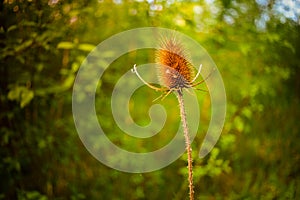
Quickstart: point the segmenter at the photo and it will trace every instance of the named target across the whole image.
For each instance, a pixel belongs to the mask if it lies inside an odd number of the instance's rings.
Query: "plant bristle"
[[[158,73],[160,80],[162,84],[170,89],[181,89],[185,87],[188,87],[191,82],[194,73],[192,65],[188,60],[183,45],[177,41],[173,38],[166,40],[162,41],[160,47],[156,53],[156,61],[159,65],[158,69]]]

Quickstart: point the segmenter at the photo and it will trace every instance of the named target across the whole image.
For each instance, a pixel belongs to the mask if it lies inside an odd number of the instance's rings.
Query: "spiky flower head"
[[[194,75],[194,71],[193,67],[191,63],[188,59],[188,56],[182,44],[174,37],[167,39],[163,39],[158,50],[156,52],[156,63],[159,64],[157,72],[160,80],[161,84],[171,90],[182,90],[182,88],[189,88],[192,82],[192,79]]]

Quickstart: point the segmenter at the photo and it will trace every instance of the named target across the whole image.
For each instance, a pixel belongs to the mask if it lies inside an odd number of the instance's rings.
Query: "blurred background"
[[[129,29],[148,26],[169,28],[184,33],[199,42],[208,52],[216,64],[224,80],[227,97],[227,114],[222,136],[211,153],[203,159],[197,158],[199,148],[208,126],[210,118],[210,99],[207,93],[198,91],[201,114],[201,125],[193,144],[195,194],[197,199],[300,199],[300,193],[300,41],[300,1],[260,0],[253,1],[237,0],[165,1],[121,0],[108,1],[104,0],[0,0],[0,7],[0,199],[166,199],[188,199],[187,166],[185,155],[170,165],[158,171],[140,174],[124,173],[107,167],[95,159],[83,146],[75,129],[72,113],[72,86],[80,64],[92,49],[102,41],[115,34]],[[174,136],[180,122],[178,104],[174,95],[170,95],[162,102],[168,113],[167,123],[162,131],[154,137],[144,140],[130,137],[122,132],[116,125],[112,116],[110,106],[110,96],[117,80],[136,63],[146,63],[154,60],[153,50],[145,50],[137,52],[131,52],[119,58],[107,69],[98,85],[96,100],[96,105],[100,123],[110,139],[116,144],[125,149],[137,152],[146,152],[162,147]],[[150,122],[148,111],[153,99],[157,98],[160,94],[146,87],[142,87],[134,94],[131,106],[132,116],[140,126]],[[205,89],[205,84],[199,88]]]

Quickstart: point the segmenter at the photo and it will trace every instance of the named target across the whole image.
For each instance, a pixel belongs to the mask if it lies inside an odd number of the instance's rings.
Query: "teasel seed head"
[[[215,69],[212,70],[206,78],[200,81],[196,82],[196,81],[200,74],[202,67],[201,63],[196,75],[194,77],[194,68],[184,47],[180,41],[174,36],[173,37],[165,38],[161,40],[159,48],[156,51],[156,58],[155,60],[158,65],[157,70],[157,74],[160,81],[162,87],[158,87],[144,80],[138,72],[135,64],[131,70],[135,73],[142,82],[149,87],[157,91],[162,91],[164,94],[157,98],[157,99],[161,98],[162,100],[166,97],[172,92],[178,92],[182,95],[183,89],[193,88],[199,90],[207,92],[206,90],[200,89],[195,87],[207,80],[211,75]]]
[[[182,45],[174,36],[170,38],[162,39],[160,46],[156,51],[156,62],[158,65],[157,71],[161,84],[166,87],[170,90],[182,90],[183,88],[187,88],[191,87],[191,83],[193,82],[194,70],[192,65],[188,58],[188,56],[183,45]]]

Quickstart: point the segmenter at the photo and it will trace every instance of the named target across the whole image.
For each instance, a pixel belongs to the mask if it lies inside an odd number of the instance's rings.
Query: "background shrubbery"
[[[166,27],[185,33],[199,42],[211,55],[224,79],[228,99],[226,123],[221,138],[212,152],[204,160],[195,159],[194,166],[196,199],[299,199],[300,161],[300,78],[300,46],[299,5],[294,1],[294,7],[285,6],[281,9],[282,1],[235,1],[231,0],[199,1],[174,1],[170,2],[156,1],[108,1],[84,0],[78,1],[46,0],[1,0],[0,5],[0,177],[0,199],[184,199],[188,197],[186,173],[186,155],[167,167],[158,171],[144,174],[130,174],[117,171],[104,166],[90,155],[81,143],[74,126],[71,107],[72,87],[77,70],[87,54],[98,44],[113,34],[133,28],[148,26]],[[104,75],[98,92],[96,104],[101,107],[99,114],[100,121],[112,141],[120,142],[121,132],[114,123],[111,113],[109,97],[115,83],[122,74],[131,68],[134,63],[152,61],[154,56],[145,53],[138,55],[128,54],[113,63]],[[136,101],[141,103],[133,113],[133,117],[140,124],[148,124],[147,111],[153,99],[157,97],[158,93],[142,87],[140,95],[136,94]],[[201,125],[197,137],[193,143],[194,149],[198,150],[210,119],[209,109],[210,105],[209,96],[200,92],[201,100]],[[158,146],[165,144],[168,134],[180,120],[175,117],[166,127],[166,131],[150,142]],[[178,116],[178,109],[175,96],[171,95],[161,103],[167,105],[169,116]],[[124,138],[123,145],[138,151],[139,141]],[[145,94],[150,98],[145,100]]]

